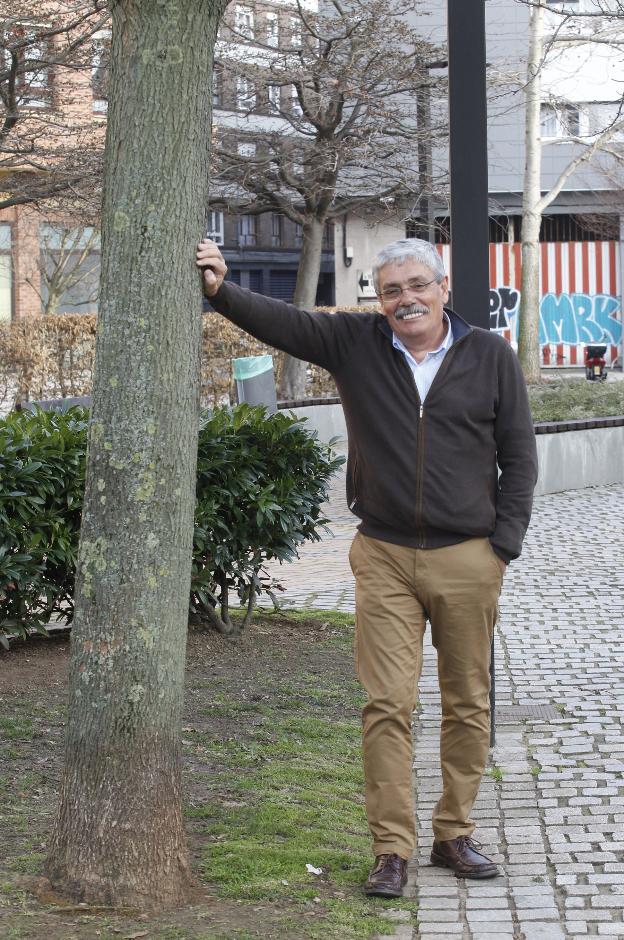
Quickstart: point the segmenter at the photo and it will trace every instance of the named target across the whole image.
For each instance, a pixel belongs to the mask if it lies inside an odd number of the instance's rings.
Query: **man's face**
[[[443,308],[448,299],[448,280],[445,276],[442,281],[438,282],[434,273],[424,264],[412,258],[407,258],[402,264],[390,263],[381,268],[379,272],[379,299],[382,311],[386,317],[392,330],[408,349],[411,345],[427,349],[427,344],[439,337],[443,319]],[[384,296],[387,292],[402,288],[402,292],[395,297]]]

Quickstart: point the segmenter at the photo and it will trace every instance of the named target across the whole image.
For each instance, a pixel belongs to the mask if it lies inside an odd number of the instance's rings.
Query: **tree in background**
[[[100,235],[98,229],[92,226],[69,227],[58,224],[48,224],[43,227],[41,238],[41,251],[39,261],[40,289],[35,283],[29,282],[39,295],[42,303],[42,312],[46,315],[58,314],[62,302],[71,303],[73,307],[88,307],[90,312],[97,308],[99,288],[99,263]]]
[[[224,0],[178,0],[174,5],[156,0],[116,0],[112,5],[111,69],[102,219],[102,272],[92,416],[89,434],[87,475],[76,582],[65,761],[59,810],[45,868],[55,890],[77,901],[152,908],[175,904],[186,898],[190,876],[181,807],[181,713],[192,550],[198,432],[201,290],[194,252],[205,226],[208,197],[213,49]]]
[[[94,123],[91,90],[92,77],[97,80],[97,66],[105,53],[109,18],[105,0],[76,0],[52,4],[25,0],[0,0],[0,209],[23,205],[57,207],[61,199],[64,209],[71,202],[75,211],[85,209],[90,216],[100,200],[103,127]]]
[[[546,33],[544,17],[555,12],[541,0],[532,0],[530,7],[529,49],[525,90],[525,166],[522,209],[522,268],[518,352],[527,382],[539,382],[541,375],[539,332],[540,291],[539,286],[539,235],[543,213],[556,198],[574,172],[600,154],[608,153],[622,161],[622,148],[613,148],[613,141],[624,128],[624,118],[621,107],[607,117],[601,128],[589,128],[583,133],[566,100],[555,99],[550,104],[555,120],[560,122],[563,134],[557,139],[578,144],[578,151],[560,173],[553,186],[543,193],[541,184],[542,130],[542,74],[547,58],[572,45],[608,44],[616,49],[624,44],[624,32],[616,17],[591,16],[594,27],[589,35],[578,28],[578,21],[583,22],[583,15],[572,14],[563,9],[555,29]]]
[[[414,203],[419,194],[418,145],[424,135],[431,144],[445,134],[444,124],[435,117],[424,129],[417,120],[417,93],[425,86],[438,90],[440,81],[432,78],[428,69],[441,57],[439,51],[406,25],[405,16],[414,7],[403,0],[352,0],[346,4],[333,0],[314,14],[298,2],[286,44],[268,33],[263,43],[256,37],[245,56],[237,44],[250,39],[245,24],[234,24],[224,33],[218,54],[224,77],[236,85],[239,107],[253,112],[264,112],[265,119],[234,120],[217,128],[214,152],[215,184],[210,206],[254,215],[270,211],[283,215],[302,227],[302,248],[293,302],[300,307],[314,306],[320,270],[323,234],[327,222],[359,209],[384,217]],[[286,356],[281,372],[281,397],[303,398],[305,383],[305,364]],[[430,180],[432,192],[437,182]]]

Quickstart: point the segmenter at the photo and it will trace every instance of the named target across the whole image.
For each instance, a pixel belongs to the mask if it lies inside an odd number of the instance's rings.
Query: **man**
[[[311,313],[222,282],[227,269],[217,246],[205,239],[197,248],[197,265],[203,269],[204,290],[214,308],[258,339],[330,371],[340,392],[348,431],[347,498],[350,509],[361,521],[349,555],[356,582],[356,669],[369,698],[362,714],[366,807],[376,861],[364,888],[368,895],[400,896],[407,879],[407,862],[416,846],[411,774],[412,752],[411,724],[422,663],[422,642],[427,618],[437,652],[442,705],[441,752],[443,792],[434,810],[432,864],[450,868],[459,877],[490,878],[499,870],[471,838],[475,825],[469,816],[485,769],[489,743],[489,659],[499,593],[507,563],[518,557],[529,520],[537,469],[536,447],[525,385],[515,352],[500,336],[471,326],[446,306],[449,285],[438,252],[426,241],[406,238],[382,249],[373,265],[373,278],[382,313]]]

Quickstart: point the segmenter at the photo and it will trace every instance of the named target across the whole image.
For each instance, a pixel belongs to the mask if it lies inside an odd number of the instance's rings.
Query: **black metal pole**
[[[489,231],[488,208],[487,122],[485,0],[448,0],[448,36],[451,204],[451,264],[453,306],[470,324],[488,329],[490,325],[489,302]],[[494,640],[492,640],[490,655],[491,688],[490,693],[491,722],[490,745],[494,747],[496,732],[496,714]]]
[[[485,0],[448,0],[449,104],[450,124],[451,228],[452,303],[455,310],[473,325],[489,329],[489,253],[486,72]]]

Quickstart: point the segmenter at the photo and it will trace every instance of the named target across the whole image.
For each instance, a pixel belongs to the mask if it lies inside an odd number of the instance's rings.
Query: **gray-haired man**
[[[501,337],[473,327],[445,306],[449,287],[438,252],[428,242],[406,238],[381,250],[372,271],[382,313],[326,314],[303,311],[223,282],[226,268],[218,247],[206,239],[197,247],[197,265],[203,269],[204,289],[214,308],[260,340],[327,369],[334,377],[341,397],[348,431],[347,498],[351,511],[361,519],[349,556],[356,581],[356,667],[369,698],[363,712],[363,743],[367,813],[376,861],[364,889],[369,895],[400,896],[407,878],[407,862],[416,845],[411,776],[412,745],[411,725],[422,661],[422,641],[427,618],[437,652],[442,703],[441,756],[443,791],[433,813],[432,863],[450,868],[460,877],[489,878],[499,873],[495,863],[477,850],[470,814],[486,764],[489,739],[489,656],[499,594],[506,565],[519,554],[529,520],[537,469],[535,442],[524,381],[514,352]]]

